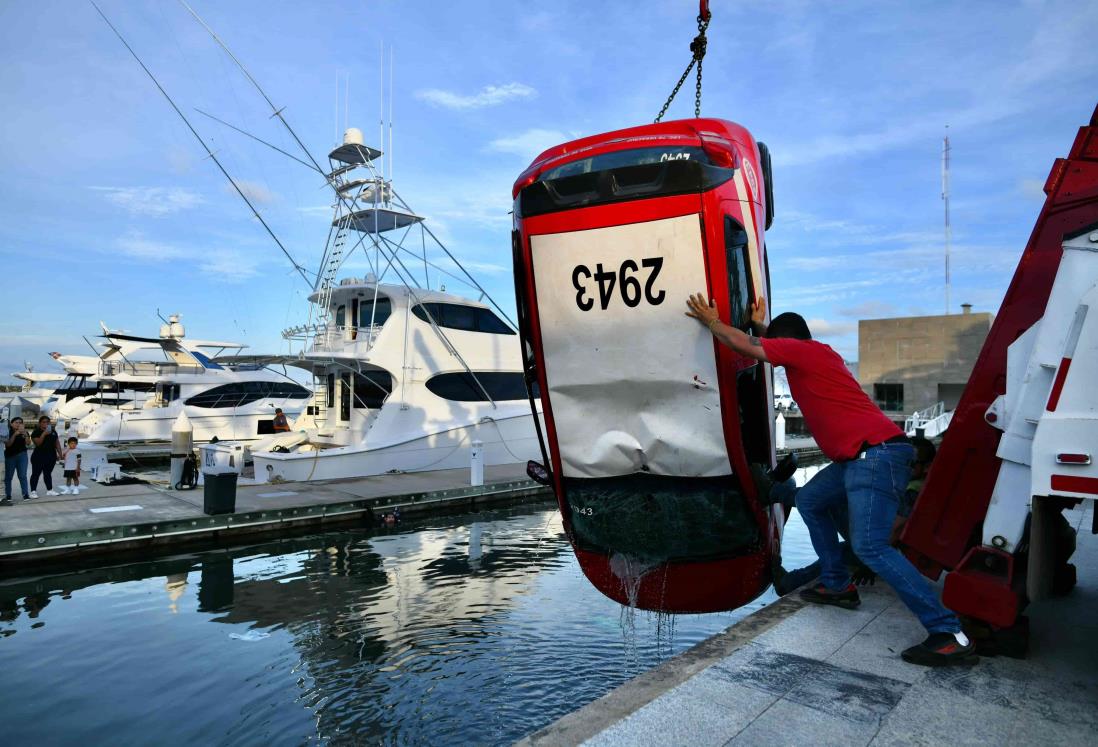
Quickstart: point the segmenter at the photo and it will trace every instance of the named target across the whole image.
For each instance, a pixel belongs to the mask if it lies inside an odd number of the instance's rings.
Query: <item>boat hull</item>
[[[528,460],[540,458],[540,450],[531,415],[522,415],[459,427],[394,444],[377,447],[358,445],[285,453],[265,451],[252,453],[256,482],[280,481],[293,482],[360,477],[395,472],[414,472],[470,468],[472,441],[480,441],[485,465],[523,464]]]

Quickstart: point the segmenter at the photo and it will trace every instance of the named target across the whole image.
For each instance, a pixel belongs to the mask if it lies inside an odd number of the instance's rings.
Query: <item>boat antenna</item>
[[[305,268],[298,264],[236,182],[227,171],[215,154],[209,147],[161,84],[97,4],[93,0],[89,0],[90,3],[138,63],[167,101],[206,151],[208,155],[263,226],[296,270],[307,283],[309,281]]]
[[[383,147],[385,141],[384,120],[384,40],[381,40],[379,46],[379,135],[378,148]],[[386,155],[383,153],[381,166],[382,178],[384,181],[385,171],[385,163]],[[384,196],[384,191],[382,191],[380,196]]]
[[[945,315],[950,314],[951,304],[951,291],[950,260],[952,233],[949,202],[950,198],[950,154],[951,148],[948,133],[943,138],[942,159],[942,192],[941,196],[944,204],[944,221],[945,259],[944,263],[945,277]],[[948,132],[948,124],[945,128]]]
[[[156,313],[156,314],[161,321],[166,324],[170,323],[161,313],[158,307],[157,306]]]
[[[277,107],[239,59],[233,53],[216,33],[197,13],[185,0],[179,0],[180,3],[211,36],[215,41],[240,69],[247,79],[266,101],[273,111],[272,118],[277,117],[312,163],[318,172],[325,173],[319,164],[299,137],[282,115],[283,110]]]
[[[305,166],[311,170],[316,170],[314,166],[308,163],[286,151],[244,130],[200,109],[195,108],[195,111],[223,125],[260,143]],[[317,172],[323,174],[323,172]]]
[[[312,163],[318,172],[326,174],[282,114],[282,109],[277,108],[258,83],[226,45],[185,0],[179,0],[180,4],[199,22],[240,69],[273,110],[273,117],[277,117]],[[468,272],[429,228],[420,224],[423,228],[472,282],[475,287],[486,295],[495,309],[515,328],[515,324],[511,319],[483,288]],[[382,71],[381,80],[382,85],[381,108],[381,128],[382,142],[384,142],[384,75]],[[346,200],[337,190],[336,197],[341,203],[346,204]],[[406,209],[408,205],[390,188],[395,196]],[[411,285],[413,275],[408,271],[408,281],[401,280]],[[383,43],[382,43],[381,62],[384,66]],[[352,250],[363,243],[363,236]],[[403,263],[397,258],[396,262],[403,267]]]
[[[389,79],[389,89],[390,99],[388,125],[389,131],[389,146],[387,150],[387,161],[389,169],[389,180],[393,181],[393,102],[394,98],[393,85],[393,48],[390,44]]]

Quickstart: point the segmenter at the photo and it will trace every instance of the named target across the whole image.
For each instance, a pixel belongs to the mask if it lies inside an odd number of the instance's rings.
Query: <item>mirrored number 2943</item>
[[[627,307],[634,308],[644,301],[651,305],[659,305],[666,299],[666,292],[654,287],[664,261],[663,257],[642,258],[639,268],[633,259],[625,259],[617,269],[606,269],[602,263],[596,264],[594,270],[585,265],[577,265],[572,272],[572,282],[576,292],[576,304],[581,311],[589,311],[593,309],[597,300],[602,311],[608,308],[617,290],[622,301]],[[645,275],[642,287],[641,275]]]

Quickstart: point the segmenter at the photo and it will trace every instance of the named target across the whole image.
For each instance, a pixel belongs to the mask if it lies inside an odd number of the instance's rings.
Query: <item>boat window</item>
[[[351,300],[351,313],[350,326],[355,327],[361,326],[360,325],[359,317],[360,305],[359,299],[356,298]]]
[[[296,384],[289,382],[253,381],[249,382],[239,382],[218,386],[190,397],[185,401],[185,405],[204,408],[230,408],[243,406],[267,398],[276,398],[305,399],[310,395],[306,389]]]
[[[223,370],[222,366],[216,363],[203,353],[196,351],[192,351],[192,355],[207,369],[219,370]]]
[[[341,421],[349,421],[351,408],[351,388],[352,382],[351,373],[347,372],[343,372],[340,376],[341,383],[340,390],[340,414],[339,416]]]
[[[335,320],[335,324],[339,327],[346,326],[346,307],[343,305],[339,305],[336,310]]]
[[[380,326],[384,324],[390,316],[392,311],[392,307],[390,299],[380,294],[375,302],[371,296],[361,302],[359,313],[359,326],[367,327],[371,325]]]
[[[516,334],[504,322],[489,309],[457,304],[431,302],[413,306],[413,314],[418,318],[429,323],[428,312],[439,327],[468,331],[473,331],[494,334]]]
[[[354,407],[376,409],[381,407],[392,390],[392,377],[387,371],[368,371],[354,374]]]
[[[334,407],[335,401],[335,373],[328,373],[326,379],[326,386],[327,396],[326,407],[330,408]]]
[[[728,181],[735,174],[734,169],[714,165],[701,147],[667,146],[620,150],[570,162],[541,174],[537,180],[522,190],[516,202],[517,213],[522,216],[530,216],[557,211],[643,198],[703,192]]]
[[[750,320],[749,306],[754,299],[749,278],[748,261],[749,239],[744,227],[732,217],[725,216],[725,234],[726,258],[729,275],[729,285],[731,316],[730,322],[731,326],[747,331]]]
[[[518,372],[475,372],[476,380],[467,372],[460,372],[437,375],[426,382],[427,390],[444,399],[467,402],[488,401],[484,389],[493,401],[523,400],[528,397],[523,375]],[[534,397],[539,396],[535,386]]]

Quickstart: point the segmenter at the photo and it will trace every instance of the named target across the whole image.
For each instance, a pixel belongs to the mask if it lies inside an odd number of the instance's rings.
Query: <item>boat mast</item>
[[[942,198],[944,205],[944,228],[945,250],[944,264],[945,276],[945,315],[950,314],[951,304],[951,286],[950,263],[952,231],[951,230],[949,201],[950,197],[950,142],[947,134],[943,139],[942,158]]]

